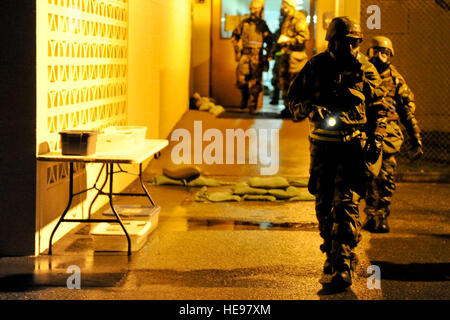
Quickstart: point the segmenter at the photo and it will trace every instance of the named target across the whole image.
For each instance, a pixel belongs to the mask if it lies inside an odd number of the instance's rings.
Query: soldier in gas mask
[[[387,219],[390,213],[390,207],[392,195],[395,189],[395,182],[394,180],[397,166],[395,155],[400,151],[404,138],[399,122],[403,124],[410,138],[412,147],[412,158],[415,159],[419,157],[423,154],[422,143],[419,126],[414,114],[416,106],[413,94],[407,85],[403,77],[391,63],[391,57],[394,56],[394,49],[390,39],[383,36],[377,36],[372,38],[368,53],[370,60],[376,67],[381,77],[384,86],[387,90],[386,102],[387,134],[383,142],[383,152],[381,169],[379,175],[373,179],[369,185],[365,211],[367,218],[363,228],[369,231],[377,233],[385,233],[389,232],[389,227]]]
[[[365,196],[367,183],[366,163],[374,163],[380,158],[381,148],[385,126],[385,118],[380,114],[382,107],[378,105],[385,93],[378,72],[365,56],[358,52],[362,36],[360,26],[347,17],[337,17],[332,20],[326,34],[328,49],[309,60],[291,84],[287,98],[288,106],[295,122],[308,118],[310,123],[310,151],[311,155],[308,191],[316,197],[315,210],[323,243],[320,248],[326,255],[323,272],[332,275],[332,284],[340,288],[346,288],[352,284],[352,275],[357,262],[355,249],[361,237],[360,229],[361,225],[359,210],[360,199]]]
[[[291,116],[286,105],[286,98],[290,83],[307,62],[308,58],[306,52],[306,43],[310,38],[309,28],[306,19],[306,13],[303,11],[296,11],[297,4],[296,0],[282,0],[281,13],[285,18],[281,27],[280,35],[278,38],[277,43],[281,48],[281,54],[279,68],[279,85],[282,92],[285,108],[282,112],[282,116]]]
[[[258,97],[263,90],[262,79],[262,72],[268,70],[268,66],[269,54],[272,49],[273,39],[272,34],[262,16],[264,1],[260,0],[253,0],[250,5],[250,17],[243,20],[235,29],[232,34],[232,41],[235,53],[235,59],[238,63],[236,72],[237,80],[237,86],[241,92],[242,97],[241,106],[243,109],[248,107],[251,113],[256,113],[257,109]]]

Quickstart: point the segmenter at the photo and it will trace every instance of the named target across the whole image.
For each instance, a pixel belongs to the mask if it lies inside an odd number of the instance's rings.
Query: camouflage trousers
[[[282,54],[280,58],[279,67],[279,75],[278,77],[279,87],[282,92],[282,96],[284,101],[284,104],[287,105],[287,94],[291,83],[307,62],[306,54],[304,59],[298,60],[293,57],[291,52],[291,54]]]
[[[365,200],[366,204],[365,211],[366,215],[388,217],[390,213],[390,206],[392,199],[392,195],[396,188],[395,181],[395,177],[397,165],[395,154],[388,154],[384,153],[383,156],[381,169],[379,175],[373,179],[368,185],[367,195]]]
[[[353,270],[357,259],[354,249],[361,239],[361,223],[359,209],[360,200],[364,195],[367,182],[365,173],[362,149],[358,140],[353,143],[344,143],[328,142],[311,140],[311,156],[310,177],[308,185],[308,191],[316,197],[315,208],[319,226],[320,235],[323,239],[323,244],[319,247],[329,257],[334,269],[338,269],[346,266]]]
[[[272,71],[272,76],[271,83],[273,87],[272,100],[271,104],[278,104],[279,98],[280,89],[279,78],[280,58],[280,55],[275,57],[275,62]]]
[[[237,67],[236,72],[236,76],[237,80],[236,84],[242,95],[241,107],[245,108],[246,107],[250,108],[250,110],[256,110],[259,96],[263,89],[262,82],[263,66],[260,58],[259,53],[243,54],[242,54]]]

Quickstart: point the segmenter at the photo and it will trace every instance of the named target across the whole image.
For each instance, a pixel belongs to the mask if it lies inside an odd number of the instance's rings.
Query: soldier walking
[[[310,38],[309,28],[306,19],[306,13],[303,11],[296,11],[297,4],[296,0],[282,0],[281,13],[285,18],[281,27],[280,35],[278,38],[277,43],[281,48],[281,54],[279,68],[279,86],[282,92],[285,108],[281,114],[285,116],[290,116],[286,102],[287,93],[291,82],[304,66],[308,59],[306,52],[306,43]]]
[[[270,103],[272,105],[279,105],[280,89],[280,83],[279,79],[280,73],[280,62],[282,53],[281,50],[281,45],[277,43],[273,44],[271,56],[275,61],[272,71],[272,76],[271,83],[273,87],[272,97]],[[281,28],[286,17],[282,14],[282,10],[280,10],[279,24],[279,28],[275,31],[274,35],[274,39],[278,39],[281,34]]]
[[[242,96],[241,105],[241,109],[249,108],[250,113],[256,113],[258,100],[260,94],[263,90],[262,79],[262,74],[265,68],[268,68],[268,64],[269,54],[272,49],[272,34],[262,16],[264,4],[264,0],[253,0],[250,5],[250,17],[242,21],[235,29],[232,34],[232,41],[235,53],[235,59],[238,64],[236,72],[237,80],[237,86],[240,91]]]
[[[403,124],[411,140],[411,144],[413,149],[412,158],[415,159],[423,155],[420,129],[414,113],[416,107],[413,94],[407,85],[403,77],[391,63],[391,57],[394,56],[394,49],[390,39],[383,36],[377,36],[372,38],[368,54],[370,60],[377,69],[381,77],[383,85],[387,90],[386,102],[387,134],[383,142],[383,151],[381,169],[379,175],[374,178],[369,185],[366,203],[365,211],[367,219],[363,227],[370,232],[381,233],[385,233],[389,232],[389,227],[387,219],[390,213],[390,206],[393,193],[395,189],[395,177],[397,165],[395,155],[400,151],[404,138],[399,122]]]
[[[315,208],[323,243],[319,248],[327,255],[323,269],[324,273],[332,275],[332,284],[339,289],[346,288],[352,284],[352,274],[358,261],[354,251],[361,238],[360,230],[361,226],[359,208],[360,199],[365,196],[367,182],[366,163],[373,163],[380,157],[385,119],[379,114],[377,104],[385,94],[378,72],[365,56],[358,52],[362,36],[360,26],[346,17],[337,17],[332,20],[326,34],[328,49],[309,60],[290,86],[287,99],[289,109],[295,122],[309,118],[311,128],[310,135],[310,146],[311,158],[308,191],[316,197]]]

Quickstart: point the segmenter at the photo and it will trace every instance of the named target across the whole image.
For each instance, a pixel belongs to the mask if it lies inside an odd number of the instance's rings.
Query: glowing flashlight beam
[[[332,117],[328,118],[327,122],[330,127],[334,127],[336,124],[336,119]]]

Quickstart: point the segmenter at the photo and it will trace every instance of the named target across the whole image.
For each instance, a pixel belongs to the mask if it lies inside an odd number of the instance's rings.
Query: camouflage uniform
[[[284,36],[290,39],[287,43],[281,43],[281,53],[279,69],[279,86],[282,91],[284,101],[286,106],[286,98],[290,83],[291,83],[295,76],[301,70],[308,60],[305,43],[310,37],[309,29],[304,13],[296,11],[293,15],[286,18],[282,25],[281,30],[280,37]]]
[[[262,81],[262,74],[267,63],[267,58],[264,54],[264,50],[270,52],[272,44],[272,35],[266,23],[263,19],[250,17],[243,20],[235,29],[232,34],[232,41],[235,49],[238,65],[236,70],[237,86],[241,90],[242,97],[241,108],[249,107],[250,111],[255,111],[257,108],[258,97],[263,90]],[[264,43],[267,46],[264,48]]]
[[[387,218],[390,213],[390,206],[393,193],[396,187],[395,182],[395,177],[397,164],[395,156],[400,150],[404,139],[399,123],[400,121],[404,126],[411,138],[413,147],[422,145],[419,126],[414,114],[415,108],[414,96],[401,75],[392,64],[389,64],[385,70],[379,70],[383,85],[387,90],[385,114],[387,118],[387,134],[383,142],[383,152],[381,169],[379,175],[375,177],[369,185],[365,211],[368,217],[367,222],[365,224],[365,229],[375,232],[388,232]]]
[[[311,157],[308,189],[310,193],[316,196],[316,214],[323,243],[320,248],[328,255],[324,268],[325,273],[335,274],[342,271],[350,273],[354,268],[357,260],[354,250],[361,238],[360,229],[361,225],[359,211],[360,198],[365,196],[367,183],[366,162],[370,150],[381,149],[380,135],[377,127],[382,127],[383,119],[375,105],[384,95],[379,74],[366,57],[359,53],[351,64],[338,63],[330,49],[313,57],[305,66],[294,80],[288,92],[288,106],[295,122],[308,118],[310,123],[310,149]],[[364,149],[361,137],[365,135],[368,139]],[[355,38],[361,33],[356,32]],[[376,155],[382,151],[376,150]]]
[[[281,46],[275,43],[272,49],[271,56],[275,61],[272,71],[272,78],[271,82],[273,89],[272,98],[270,104],[274,105],[278,105],[279,101],[280,87],[280,81],[279,77],[280,73],[281,48]],[[285,19],[284,15],[280,15],[280,28],[275,31],[274,35],[274,39],[278,39],[281,33],[281,27]]]

